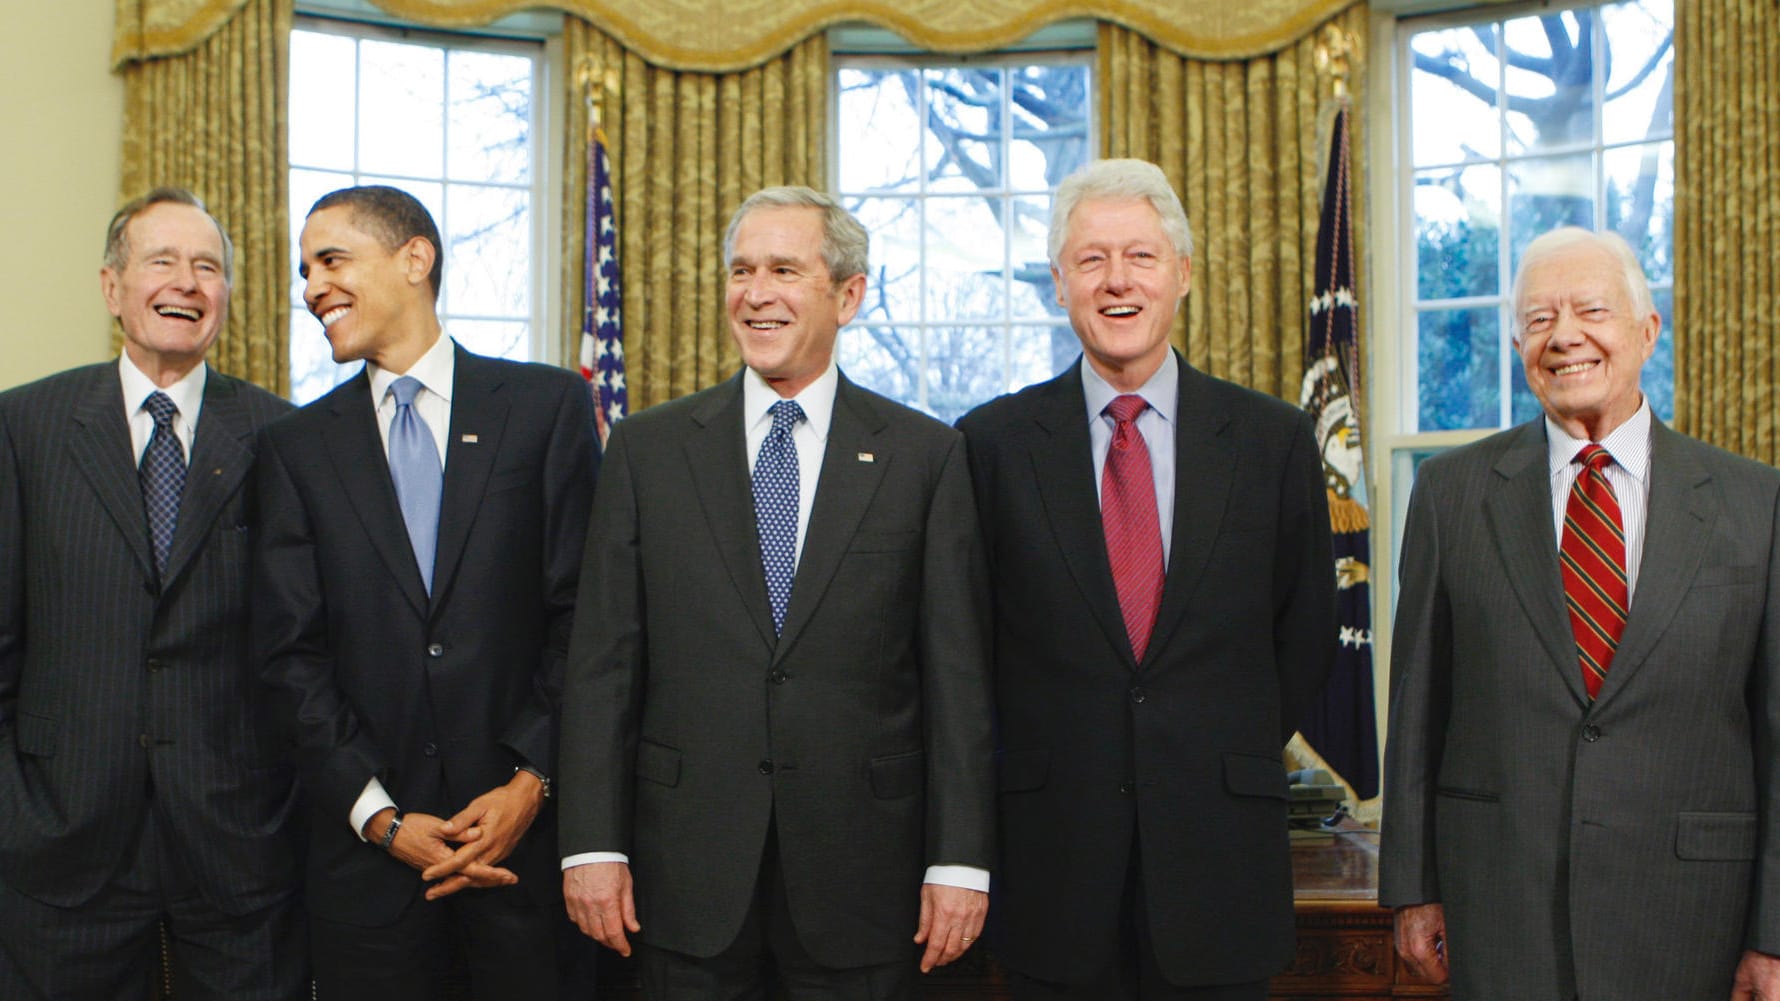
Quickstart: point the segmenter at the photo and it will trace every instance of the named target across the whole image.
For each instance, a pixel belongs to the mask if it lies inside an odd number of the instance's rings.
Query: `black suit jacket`
[[[14,889],[56,906],[75,906],[92,897],[128,856],[151,802],[163,831],[191,867],[207,900],[227,912],[246,913],[290,895],[295,889],[295,860],[288,823],[293,793],[290,767],[258,715],[248,639],[250,502],[254,434],[290,405],[258,388],[213,371],[208,372],[164,586],[158,586],[116,361],[71,370],[0,395],[0,878]]]
[[[255,631],[263,673],[282,720],[294,731],[302,789],[311,813],[307,903],[313,913],[335,921],[377,926],[392,920],[422,888],[417,872],[359,841],[347,818],[370,777],[377,776],[401,809],[449,817],[479,794],[506,783],[522,761],[554,776],[555,714],[597,461],[590,398],[584,381],[564,370],[481,358],[458,347],[433,590],[429,600],[404,527],[364,372],[265,432],[259,478],[263,528],[256,554]],[[534,895],[559,896],[552,813],[547,807],[506,863]]]
[[[738,378],[626,419],[612,435],[590,535],[564,705],[561,842],[563,854],[616,850],[630,854],[643,941],[694,956],[712,956],[733,942],[749,906],[769,829],[776,830],[790,909],[803,946],[824,965],[851,967],[910,959],[924,868],[935,863],[989,867],[991,855],[990,720],[986,657],[984,569],[961,436],[942,424],[840,379],[828,442],[783,631],[775,638],[759,552]]]
[[[1285,967],[1294,943],[1282,745],[1329,670],[1337,634],[1329,520],[1320,461],[1307,415],[1286,404],[1198,372],[1180,362],[1172,542],[1158,618],[1143,662],[1133,659],[1106,555],[1079,362],[1059,377],[981,406],[963,419],[989,552],[994,600],[1001,846],[992,916],[995,952],[1012,969],[1052,982],[1083,982],[1111,967],[1127,870],[1135,847],[1159,965],[1179,985],[1263,980]]]

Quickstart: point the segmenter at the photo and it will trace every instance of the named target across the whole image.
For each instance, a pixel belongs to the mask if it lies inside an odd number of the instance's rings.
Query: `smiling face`
[[[838,329],[852,319],[862,300],[867,280],[862,273],[835,284],[822,256],[823,212],[815,207],[773,207],[756,208],[744,216],[736,229],[729,261],[726,308],[731,330],[745,365],[765,378],[782,397],[791,398],[819,377],[831,363]]]
[[[304,299],[311,313],[321,321],[336,363],[366,359],[394,372],[403,372],[437,340],[438,326],[428,277],[436,253],[429,240],[417,236],[392,250],[379,237],[357,226],[351,206],[335,206],[314,211],[307,219],[300,240],[302,255],[300,273],[306,281]]]
[[[1139,388],[1157,370],[1168,350],[1168,336],[1177,308],[1190,287],[1191,259],[1180,255],[1163,229],[1160,216],[1148,199],[1086,199],[1076,204],[1068,221],[1067,232],[1052,270],[1060,305],[1064,306],[1090,365],[1115,388],[1126,392]]]
[[[1574,437],[1597,442],[1633,415],[1643,399],[1639,384],[1642,363],[1652,354],[1661,323],[1657,313],[1638,315],[1622,267],[1605,248],[1586,244],[1567,248],[1528,265],[1521,279],[1516,350],[1520,355],[1529,387],[1542,404],[1546,413]]]
[[[101,270],[101,287],[109,312],[118,319],[125,336],[124,350],[138,369],[162,386],[169,385],[196,366],[219,334],[226,318],[231,286],[224,274],[224,249],[217,225],[203,210],[190,205],[164,201],[148,206],[128,222],[125,241],[126,255],[120,266],[108,265]]]

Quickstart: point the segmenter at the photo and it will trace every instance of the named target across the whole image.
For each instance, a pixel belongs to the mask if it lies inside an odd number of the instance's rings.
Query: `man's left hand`
[[[962,955],[981,934],[988,907],[988,895],[984,892],[945,885],[928,883],[922,885],[919,921],[913,942],[927,946],[919,964],[922,973],[930,972],[933,968],[951,963]]]
[[[1780,957],[1751,950],[1744,953],[1735,971],[1731,1001],[1780,1001]]]
[[[463,869],[474,862],[494,866],[506,859],[534,821],[544,802],[543,783],[534,775],[522,769],[507,783],[477,797],[439,829],[440,836],[460,844],[450,857],[422,871],[423,879],[434,883],[426,893],[427,900],[436,899],[457,891]]]

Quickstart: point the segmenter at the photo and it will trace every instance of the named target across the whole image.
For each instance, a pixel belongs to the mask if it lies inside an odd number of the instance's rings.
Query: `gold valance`
[[[1204,59],[1244,59],[1281,49],[1358,0],[1252,0],[1188,3],[1177,0],[776,0],[446,0],[370,0],[381,10],[423,24],[441,27],[477,27],[525,9],[548,7],[573,13],[593,23],[650,63],[675,70],[729,72],[757,65],[815,33],[839,24],[864,22],[887,28],[925,49],[943,52],[988,51],[1009,45],[1058,20],[1085,18],[1124,25],[1182,56]],[[113,65],[191,50],[226,22],[246,0],[115,0],[117,15]]]

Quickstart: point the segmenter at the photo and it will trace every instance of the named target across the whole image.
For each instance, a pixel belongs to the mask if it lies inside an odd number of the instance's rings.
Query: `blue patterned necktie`
[[[397,408],[389,427],[388,460],[395,489],[416,561],[429,596],[432,586],[442,491],[442,468],[438,448],[428,424],[412,406],[422,384],[413,377],[405,375],[391,384],[389,392],[395,397]]]
[[[164,579],[187,470],[182,448],[172,428],[172,420],[178,408],[166,394],[156,391],[142,404],[154,421],[154,428],[139,467],[139,476],[148,522],[157,577]]]
[[[806,416],[796,401],[782,400],[771,406],[772,425],[759,450],[752,477],[752,485],[763,568],[776,634],[782,630],[794,578],[800,485],[798,461],[792,430]]]

